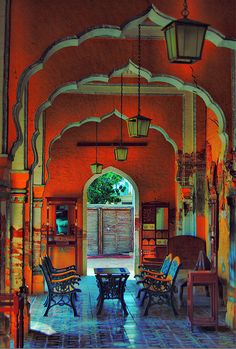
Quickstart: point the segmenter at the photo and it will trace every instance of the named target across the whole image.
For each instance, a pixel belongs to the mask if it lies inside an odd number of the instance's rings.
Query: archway
[[[136,184],[130,176],[122,171],[112,166],[111,166],[104,169],[102,175],[111,172],[119,175],[123,178],[130,183],[133,189],[133,201],[132,205],[133,209],[132,220],[133,220],[132,224],[133,228],[133,264],[132,268],[135,274],[137,270],[139,263],[139,223],[138,225],[139,219],[139,195],[138,188]],[[87,237],[83,239],[83,274],[86,275],[87,273],[87,264],[88,242],[87,238],[88,236],[88,215],[87,206],[88,202],[87,197],[87,191],[89,187],[94,180],[101,175],[94,175],[87,181],[84,187],[83,194],[83,227],[84,235]]]

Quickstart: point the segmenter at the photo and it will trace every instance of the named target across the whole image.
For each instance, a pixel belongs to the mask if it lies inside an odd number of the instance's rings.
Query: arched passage
[[[139,193],[138,188],[136,184],[132,178],[126,173],[112,166],[109,166],[103,170],[103,174],[111,172],[115,173],[126,179],[132,185],[134,192],[134,220],[133,224],[134,230],[134,271],[136,271],[139,264],[139,221],[140,220],[139,213]],[[85,184],[83,191],[83,230],[84,234],[83,243],[83,272],[86,276],[87,270],[87,192],[88,188],[93,181],[101,175],[93,175]]]

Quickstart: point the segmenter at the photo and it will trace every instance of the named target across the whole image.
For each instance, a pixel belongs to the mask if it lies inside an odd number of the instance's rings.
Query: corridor
[[[115,300],[105,300],[103,308],[102,315],[96,316],[96,307],[98,291],[94,276],[82,277],[81,284],[81,292],[78,297],[77,306],[79,317],[74,317],[71,309],[67,307],[62,307],[56,306],[49,311],[48,317],[43,316],[44,309],[43,305],[46,295],[42,295],[31,298],[31,330],[25,341],[25,348],[235,348],[236,335],[236,331],[229,330],[225,325],[224,319],[226,308],[221,306],[219,309],[219,327],[218,332],[211,328],[204,328],[196,327],[191,331],[187,321],[186,296],[184,304],[177,317],[174,316],[170,307],[164,306],[154,306],[147,317],[143,317],[143,309],[136,298],[138,287],[134,279],[128,280],[125,295],[125,299],[128,310],[128,316],[124,318],[119,302]],[[199,312],[207,312],[206,304],[209,300],[207,297],[199,295],[197,299],[197,308]]]

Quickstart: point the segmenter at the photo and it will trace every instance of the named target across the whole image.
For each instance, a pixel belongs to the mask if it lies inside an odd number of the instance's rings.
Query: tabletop
[[[111,267],[113,268],[106,267],[104,268],[94,268],[94,273],[98,275],[123,275],[130,274],[129,270],[126,268],[120,267],[122,268],[116,267]]]

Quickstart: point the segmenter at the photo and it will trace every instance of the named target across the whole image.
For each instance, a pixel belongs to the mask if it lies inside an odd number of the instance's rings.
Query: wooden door
[[[90,256],[112,254],[119,254],[124,253],[133,252],[133,208],[111,208],[97,207],[95,208],[89,208],[87,211],[87,222],[88,250],[87,255]]]
[[[133,250],[133,234],[132,213],[132,209],[126,208],[128,209],[103,209],[102,219],[103,243],[103,254],[116,254],[132,252]]]
[[[99,247],[98,240],[98,223],[99,211],[96,207],[95,209],[88,209],[87,212],[87,242],[88,240],[87,255],[90,256],[95,256],[99,254],[98,245]]]

